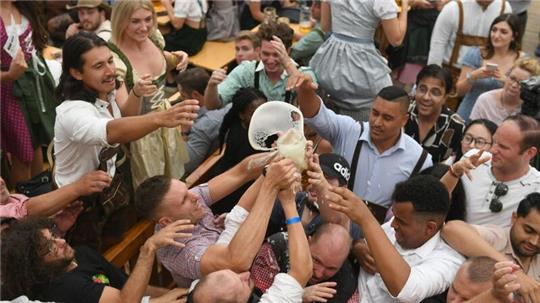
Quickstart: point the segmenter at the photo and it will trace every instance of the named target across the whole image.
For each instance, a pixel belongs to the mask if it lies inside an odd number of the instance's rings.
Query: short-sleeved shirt
[[[27,216],[27,212],[26,203],[30,198],[26,196],[21,194],[10,194],[6,202],[1,204],[0,205],[0,217],[9,218],[13,218],[18,220],[23,218]]]
[[[180,1],[175,1],[174,6],[174,13],[175,17],[181,18],[185,18],[191,21],[199,22],[208,10],[208,5],[206,0],[184,0]]]
[[[522,267],[528,276],[540,282],[540,256],[537,254],[533,256],[528,269],[525,269],[522,263],[514,250],[511,242],[510,233],[511,227],[502,228],[494,225],[472,225],[478,231],[482,238],[498,251],[504,254],[509,260],[513,260]]]
[[[265,294],[264,293],[259,302],[264,303],[297,303],[302,302],[303,288],[294,277],[284,273],[279,273],[281,274],[277,274],[272,285]]]
[[[396,144],[381,154],[371,140],[368,122],[363,122],[363,132],[360,137],[361,126],[358,122],[347,116],[337,114],[330,110],[320,101],[321,105],[319,112],[313,118],[305,118],[305,123],[331,143],[334,148],[334,152],[344,157],[352,165],[353,154],[358,140],[364,141],[359,157],[357,169],[355,181],[354,192],[367,201],[386,207],[391,206],[391,196],[396,184],[409,178],[423,151],[422,147],[412,138],[403,132]],[[432,165],[431,155],[428,154],[420,170]]]
[[[408,279],[398,295],[395,297],[391,296],[380,274],[371,275],[367,273],[361,268],[359,278],[359,290],[361,297],[360,303],[374,302],[381,303],[389,302],[419,302],[426,298],[442,293],[450,286],[459,268],[465,259],[442,240],[439,232],[432,237],[421,246],[415,249],[404,249],[396,242],[395,233],[390,221],[381,226],[383,230],[400,255],[407,263],[411,269]]]
[[[524,175],[512,181],[504,182],[508,187],[508,191],[506,195],[500,196],[499,199],[503,206],[502,211],[495,213],[490,211],[489,206],[492,199],[495,198],[495,188],[499,182],[491,172],[491,160],[470,171],[472,181],[466,175],[461,178],[465,192],[466,198],[466,222],[473,224],[493,224],[502,227],[506,227],[510,225],[512,212],[516,211],[520,201],[528,194],[534,192],[540,192],[540,172],[531,166]],[[479,150],[473,149],[467,153],[462,157],[469,157]]]
[[[284,71],[281,76],[280,80],[274,84],[269,79],[264,69],[264,63],[257,61],[244,61],[234,69],[233,69],[224,81],[218,85],[218,91],[219,97],[223,105],[231,102],[234,95],[240,88],[255,87],[254,81],[256,72],[259,72],[259,90],[266,96],[269,101],[285,101],[286,86],[289,75]],[[310,76],[316,83],[316,77],[310,67],[300,67],[299,71]]]
[[[422,147],[430,153],[434,162],[441,162],[457,151],[461,146],[461,139],[465,125],[463,120],[460,116],[453,112],[445,106],[443,108],[433,128],[431,128],[429,132],[422,142],[419,142],[419,123],[418,112],[416,107],[416,103],[413,103],[409,111],[410,114],[409,119],[405,127],[405,133],[410,136],[418,142],[422,144]]]
[[[75,258],[78,265],[74,270],[62,274],[47,286],[42,288],[41,294],[38,299],[46,301],[65,302],[98,303],[101,297],[104,288],[108,286],[121,290],[128,278],[121,270],[115,267],[105,259],[98,252],[86,247],[77,247],[75,250]]]
[[[56,184],[60,187],[70,184],[81,178],[85,174],[98,168],[99,162],[98,156],[102,148],[107,147],[111,147],[107,140],[107,124],[114,119],[121,118],[121,112],[115,100],[115,94],[111,93],[108,97],[108,102],[98,99],[94,103],[78,100],[67,100],[62,102],[56,109],[57,114],[54,129],[55,173],[55,178]],[[109,175],[113,176],[116,170],[114,164],[116,155],[107,162],[107,167]],[[112,109],[112,114],[108,111],[109,104]]]
[[[474,106],[470,116],[470,120],[481,119],[487,119],[493,122],[498,125],[502,124],[502,123],[508,116],[522,112],[521,111],[521,106],[514,111],[507,111],[502,105],[500,99],[500,95],[504,89],[496,89],[484,93],[479,96]]]
[[[213,202],[210,196],[207,184],[203,184],[189,190],[199,196],[201,204],[205,211],[204,216],[198,224],[194,227],[191,238],[180,238],[175,241],[185,244],[185,248],[180,248],[172,245],[159,249],[156,254],[158,259],[169,271],[179,287],[188,288],[192,281],[201,278],[200,263],[203,255],[210,246],[216,243],[223,229],[214,224],[214,216],[209,207]],[[157,232],[161,229],[160,225],[156,223],[155,230]]]

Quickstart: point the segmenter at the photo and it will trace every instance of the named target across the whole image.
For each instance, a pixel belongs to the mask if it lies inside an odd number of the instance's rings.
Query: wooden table
[[[194,65],[208,70],[210,71],[214,71],[224,67],[235,59],[235,42],[233,41],[226,42],[214,41],[206,41],[201,51],[193,56],[189,57],[189,62]]]

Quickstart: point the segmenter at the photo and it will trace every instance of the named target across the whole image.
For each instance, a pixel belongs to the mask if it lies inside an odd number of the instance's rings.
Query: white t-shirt
[[[176,0],[174,6],[174,15],[179,18],[185,18],[190,21],[199,22],[206,13],[208,9],[207,0]]]
[[[98,168],[99,162],[98,156],[103,147],[112,147],[107,141],[107,132],[106,130],[108,122],[114,119],[121,118],[121,112],[115,100],[115,93],[110,93],[108,102],[96,98],[95,104],[80,100],[68,100],[61,103],[56,109],[57,114],[54,129],[55,172],[55,178],[56,184],[60,187],[70,184],[79,179],[85,174]],[[107,162],[107,166],[109,175],[114,176],[116,155]],[[108,109],[109,104],[112,108],[112,116]]]
[[[376,303],[411,302],[419,302],[428,297],[444,292],[451,284],[457,271],[465,259],[442,240],[439,233],[436,234],[423,245],[416,249],[404,249],[396,242],[394,229],[391,226],[392,220],[382,225],[383,230],[390,241],[395,247],[399,253],[411,268],[408,279],[403,288],[396,298],[391,296],[380,274],[370,275],[361,268],[358,280],[358,290],[361,296],[360,302],[365,303],[378,302]]]
[[[275,277],[272,285],[261,298],[259,302],[264,303],[302,303],[303,290],[302,286],[296,281],[296,279],[289,275],[284,273],[278,273]]]
[[[528,172],[523,176],[515,180],[503,183],[508,186],[508,190],[507,194],[499,197],[500,202],[503,204],[503,208],[500,212],[496,213],[490,211],[489,206],[491,201],[495,196],[495,189],[498,182],[491,172],[491,160],[470,171],[473,180],[471,181],[466,175],[461,178],[464,188],[466,196],[466,222],[472,224],[481,225],[492,224],[501,227],[506,227],[510,226],[512,212],[516,211],[520,201],[530,193],[540,191],[540,172],[533,167],[529,166]],[[463,156],[468,157],[477,152],[477,149],[472,149]]]

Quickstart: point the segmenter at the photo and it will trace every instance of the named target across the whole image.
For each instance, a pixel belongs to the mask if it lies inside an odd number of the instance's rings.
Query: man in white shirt
[[[492,155],[491,161],[486,162],[470,172],[471,178],[465,177],[461,178],[466,196],[466,216],[465,221],[472,224],[494,224],[504,228],[510,225],[512,212],[516,211],[519,203],[527,194],[540,191],[540,172],[529,164],[536,155],[540,146],[540,125],[535,119],[521,114],[507,117],[493,136],[493,141],[490,151]],[[462,176],[460,172],[454,169],[454,178]],[[468,157],[477,151],[471,151],[463,157]]]
[[[65,36],[67,39],[81,30],[92,32],[99,36],[101,38],[107,41],[111,38],[111,22],[107,19],[109,18],[111,7],[102,0],[79,0],[76,5],[66,7],[71,10],[76,9],[80,23],[73,23],[67,28]]]
[[[368,248],[368,252],[376,265],[377,274],[371,275],[361,268],[359,276],[358,286],[361,297],[360,302],[419,302],[426,298],[442,293],[449,287],[464,258],[445,243],[439,235],[450,205],[448,192],[441,182],[432,176],[420,175],[397,184],[392,196],[394,218],[380,227],[363,200],[347,189],[333,187],[328,197],[330,207],[345,214],[363,229]]]
[[[452,1],[444,6],[437,19],[433,29],[428,60],[428,64],[434,64],[441,65],[444,63],[448,64],[450,60],[451,55],[456,39],[456,34],[458,30],[459,18],[460,15],[457,1]],[[463,8],[463,34],[469,36],[483,37],[487,39],[489,32],[489,28],[493,20],[502,13],[511,13],[513,8],[506,2],[503,9],[503,0],[462,0]],[[459,51],[458,64],[467,51],[471,47],[463,46]]]

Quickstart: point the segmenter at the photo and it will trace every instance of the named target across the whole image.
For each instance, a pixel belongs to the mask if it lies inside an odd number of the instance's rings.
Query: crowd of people
[[[59,2],[1,0],[1,142],[0,215],[1,225],[0,299],[16,302],[306,302],[501,302],[540,303],[540,171],[532,163],[540,154],[540,120],[522,113],[522,82],[540,76],[539,60],[521,49],[530,1],[490,0],[389,0],[248,0],[244,1],[222,0],[84,0]],[[290,158],[279,149],[281,132],[270,134],[262,140],[266,151],[251,144],[256,113],[272,101],[289,103],[293,110],[286,116],[272,112],[268,123],[287,121],[304,129],[300,160]],[[135,265],[124,272],[102,256],[139,220],[151,222],[154,232],[141,246]],[[199,52],[208,40],[233,40],[235,47],[235,60],[212,72],[189,64],[189,57]],[[171,275],[173,285],[150,285],[155,259]],[[54,78],[56,61],[43,59],[47,44],[62,46],[60,77]],[[309,7],[311,31],[302,34],[294,31],[288,22],[300,22]],[[162,6],[170,24],[159,26],[155,6]],[[198,171],[209,157],[216,163],[205,171]],[[187,180],[193,173],[202,178],[197,184]],[[51,161],[43,172],[45,153]]]

